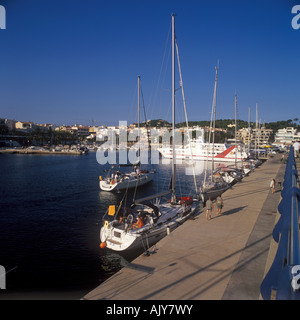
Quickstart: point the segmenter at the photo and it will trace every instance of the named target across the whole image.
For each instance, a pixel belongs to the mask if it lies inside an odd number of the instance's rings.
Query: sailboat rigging
[[[113,168],[109,172],[110,175],[103,180],[101,176],[99,184],[101,190],[106,191],[117,191],[117,192],[126,190],[132,188],[136,188],[144,185],[150,183],[153,179],[155,171],[153,170],[150,171],[146,170],[140,170],[140,142],[141,138],[140,131],[140,108],[141,80],[139,75],[138,78],[138,102],[137,106],[138,120],[138,160],[136,164],[124,165],[127,166],[134,166],[135,170],[128,173],[122,172]]]
[[[232,162],[236,160],[241,161],[247,158],[247,154],[243,151],[237,150],[236,145],[230,147],[224,143],[216,143],[210,139],[214,139],[215,125],[215,110],[213,107],[212,111],[209,135],[209,142],[206,142],[204,138],[204,129],[198,129],[198,139],[191,139],[188,135],[188,142],[186,146],[178,145],[176,147],[175,157],[178,159],[207,160],[211,160],[214,167],[214,161],[221,162]],[[166,147],[159,147],[158,150],[164,158],[173,158],[173,152],[172,148]],[[215,90],[216,92],[218,73],[218,66],[216,67]],[[184,93],[183,92],[184,105],[185,105]],[[187,126],[188,128],[187,115],[186,117]],[[213,106],[215,105],[215,101],[213,101]],[[179,72],[180,70],[180,63],[179,65]],[[182,90],[183,91],[183,86],[181,86]],[[216,99],[216,96],[213,97]]]
[[[214,163],[215,155],[214,157],[215,151],[214,152],[215,144],[215,127],[216,105],[217,91],[218,71],[218,67],[219,66],[215,67],[216,72],[215,77],[214,91],[212,109],[210,129],[209,136],[209,141],[208,148],[212,148],[211,174],[210,179],[207,179],[207,164],[206,166],[204,179],[203,183],[201,187],[201,195],[203,203],[210,198],[212,200],[216,198],[230,187],[230,184],[226,183],[223,179],[221,175],[214,175]],[[211,136],[212,134],[212,143],[210,143]],[[206,162],[208,165],[208,157]]]
[[[123,216],[117,216],[114,209],[108,210],[104,218],[104,224],[100,231],[100,238],[101,242],[100,247],[105,247],[116,251],[147,250],[157,242],[180,225],[195,213],[199,205],[199,201],[190,197],[177,197],[176,190],[176,168],[175,157],[173,157],[172,164],[172,173],[171,188],[161,193],[135,200],[129,208],[123,208]],[[175,17],[172,13],[172,121],[173,137],[172,146],[173,154],[175,151]],[[171,199],[169,200],[161,197],[167,196],[171,194]],[[113,220],[109,221],[109,215]]]

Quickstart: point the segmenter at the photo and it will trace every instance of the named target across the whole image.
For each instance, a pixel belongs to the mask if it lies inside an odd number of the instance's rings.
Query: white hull
[[[136,251],[141,250],[145,251],[178,227],[192,215],[194,214],[199,205],[198,201],[194,201],[187,211],[185,205],[174,205],[166,203],[157,207],[162,214],[159,219],[155,224],[145,224],[141,229],[127,230],[122,226],[118,225],[117,221],[110,222],[107,227],[103,226],[100,231],[100,241],[106,243],[106,247],[115,251],[124,251],[128,252],[133,250]]]
[[[152,181],[154,176],[154,172],[151,172],[147,173],[143,173],[138,176],[140,177],[137,177],[136,173],[132,173],[125,178],[121,181],[117,182],[113,180],[109,179],[103,180],[99,182],[100,188],[101,190],[106,191],[116,191],[114,192],[125,190],[131,188],[139,187],[148,183]]]
[[[183,160],[183,159],[202,160],[214,160],[220,162],[228,162],[243,161],[248,156],[246,152],[236,151],[234,146],[229,148],[224,144],[218,144],[214,146],[214,151],[212,151],[212,145],[205,143],[196,146],[192,148],[188,147],[183,148],[179,147],[175,149],[175,158]],[[173,154],[171,148],[159,148],[158,150],[163,157],[171,159],[173,158]]]

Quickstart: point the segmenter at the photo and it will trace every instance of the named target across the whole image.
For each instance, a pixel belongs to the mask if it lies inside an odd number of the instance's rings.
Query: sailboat
[[[135,251],[142,250],[146,251],[157,242],[179,226],[195,213],[199,205],[199,201],[190,197],[177,197],[176,192],[176,166],[174,158],[172,161],[172,175],[170,189],[159,194],[155,194],[138,200],[134,200],[130,208],[122,207],[122,201],[118,208],[110,205],[104,218],[104,224],[100,231],[100,238],[101,242],[100,247],[106,247],[115,251]],[[175,54],[175,18],[172,13],[172,115],[173,153],[175,149]],[[167,195],[171,195],[170,199],[164,199]]]
[[[217,176],[215,177],[221,176],[225,182],[231,184],[229,185],[233,185],[240,181],[243,178],[244,174],[242,170],[238,168],[238,157],[237,136],[237,95],[235,95],[235,147],[236,145],[235,152],[235,161],[234,165],[229,165],[227,166],[219,164],[217,168],[214,172],[214,176]]]
[[[213,156],[211,164],[212,166],[211,175],[209,179],[207,179],[207,167],[206,167],[204,180],[201,189],[201,193],[202,201],[205,202],[209,199],[213,200],[227,190],[231,185],[224,180],[221,175],[214,175],[214,158]],[[209,142],[210,144],[211,133],[213,133],[212,137],[213,141],[210,145],[211,153],[214,154],[214,141],[215,125],[216,103],[217,82],[218,78],[218,65],[216,68],[214,91],[213,101],[212,108],[211,120],[209,136]]]
[[[138,130],[139,138],[138,157],[138,161],[136,164],[122,165],[125,166],[129,166],[134,167],[134,171],[128,172],[123,172],[114,168],[114,165],[108,172],[108,176],[104,179],[100,175],[99,180],[99,185],[101,190],[106,191],[110,191],[118,192],[126,190],[132,188],[136,188],[144,185],[149,183],[153,180],[155,171],[153,170],[141,170],[139,158],[140,158],[140,76],[138,76]]]
[[[244,176],[243,172],[239,169],[234,166],[231,165],[227,166],[219,165],[215,171],[214,172],[214,176],[216,177],[221,176],[225,182],[231,185],[232,186],[238,182],[241,181]]]

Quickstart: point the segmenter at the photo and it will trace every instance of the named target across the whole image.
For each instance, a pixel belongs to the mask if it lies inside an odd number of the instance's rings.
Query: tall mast
[[[256,130],[255,141],[256,157],[257,159],[258,157],[258,106],[256,102]]]
[[[214,151],[215,133],[215,127],[216,109],[216,97],[217,89],[218,71],[218,65],[214,68],[216,69],[215,80],[214,92],[213,103],[213,111],[212,109],[213,115],[213,131],[212,154],[212,173],[214,172]],[[214,175],[211,175],[211,176],[212,177]]]
[[[138,137],[139,141],[138,146],[138,163],[140,160],[140,76],[138,76],[138,112],[137,110],[138,114]]]
[[[248,134],[249,132],[248,145],[248,153],[250,154],[251,138],[251,120],[250,122],[251,118],[250,120],[251,114],[251,106],[249,106],[249,110],[248,121],[248,132],[249,130]]]
[[[173,13],[172,16],[172,146],[173,150],[172,165],[172,201],[175,202],[176,200],[176,175],[175,154],[175,17]]]
[[[235,167],[237,167],[237,94],[235,94]]]
[[[215,123],[216,103],[217,80],[218,76],[218,70],[219,62],[215,68],[216,72],[215,79],[214,90],[212,106],[211,113],[211,117],[209,131],[208,143],[207,152],[207,156],[205,169],[204,182],[203,184],[205,187],[207,175],[208,161],[209,156],[211,151],[212,159],[211,165],[213,174],[214,168],[214,139]],[[211,143],[211,134],[213,134],[213,140]],[[212,173],[211,175],[211,182],[213,179],[213,175]],[[212,143],[212,147],[211,149],[211,145]]]

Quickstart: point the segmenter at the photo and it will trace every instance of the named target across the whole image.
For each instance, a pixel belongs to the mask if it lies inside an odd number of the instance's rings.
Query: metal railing
[[[273,231],[273,238],[278,244],[277,251],[273,262],[269,270],[261,284],[260,290],[262,298],[266,300],[270,300],[274,299],[281,300],[300,300],[300,266],[299,223],[299,212],[300,196],[299,181],[294,152],[293,147],[291,146],[287,162],[281,194],[282,199],[278,207],[280,217]]]

